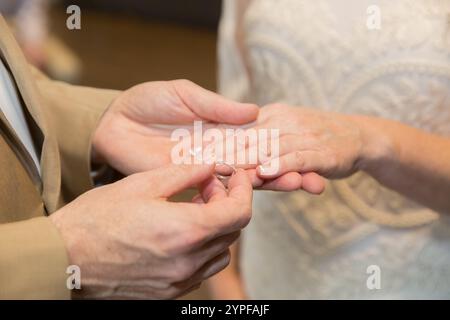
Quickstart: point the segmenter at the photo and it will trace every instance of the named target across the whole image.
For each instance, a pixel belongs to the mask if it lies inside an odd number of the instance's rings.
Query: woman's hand
[[[293,107],[278,104],[261,108],[256,128],[272,128],[280,130],[280,151],[278,156],[271,159],[276,164],[264,163],[256,168],[257,175],[263,179],[273,179],[288,172],[299,172],[303,175],[315,172],[327,178],[344,178],[358,170],[362,170],[372,176],[383,185],[400,193],[439,212],[450,213],[450,203],[449,199],[450,183],[450,138],[428,133],[395,121],[374,117],[358,115],[348,115],[312,110],[314,109]],[[273,169],[274,165],[278,165],[278,170],[263,170],[266,167]]]
[[[373,151],[366,132],[360,128],[359,117],[320,111],[308,108],[293,107],[274,103],[261,109],[260,114],[256,128],[280,129],[280,136],[279,145],[279,154],[257,168],[257,174],[264,179],[272,179],[289,172],[298,172],[302,173],[315,172],[327,178],[341,178],[349,176],[361,168],[362,160],[372,157]],[[276,166],[279,170],[267,170]]]

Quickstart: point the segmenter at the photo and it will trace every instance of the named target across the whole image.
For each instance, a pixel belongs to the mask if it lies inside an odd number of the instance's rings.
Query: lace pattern
[[[305,0],[254,0],[245,17],[245,32],[249,66],[252,74],[250,93],[254,100],[262,105],[276,101],[297,105],[306,105],[334,111],[372,115],[397,120],[431,132],[450,135],[450,28],[449,24],[450,2],[438,0],[412,0],[378,1],[382,12],[382,29],[378,31],[367,30],[365,10],[353,15],[349,23],[336,9],[337,1],[317,0],[313,2]],[[450,230],[445,218],[381,186],[372,178],[360,172],[347,179],[330,183],[325,193],[317,198],[300,193],[281,194],[277,193],[255,195],[255,216],[245,235],[243,243],[243,270],[251,296],[255,298],[361,298],[450,297],[449,273],[449,243],[435,237],[437,233],[449,241]],[[378,264],[382,267],[388,280],[385,290],[378,292],[368,291],[365,285],[367,264]],[[432,281],[425,281],[422,272],[433,269]],[[346,5],[356,4],[357,0],[349,0]],[[438,256],[441,264],[432,261]]]

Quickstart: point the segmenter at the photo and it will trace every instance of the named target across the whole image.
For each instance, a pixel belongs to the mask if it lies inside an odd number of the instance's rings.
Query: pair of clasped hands
[[[322,176],[329,177],[344,175],[353,170],[345,164],[353,161],[338,161],[335,154],[345,146],[347,158],[356,157],[357,152],[348,145],[349,125],[337,122],[334,118],[309,109],[279,105],[266,106],[260,110],[256,105],[233,102],[185,80],[141,84],[121,93],[104,114],[93,136],[93,161],[105,163],[128,176],[120,181],[88,191],[49,217],[63,236],[70,264],[80,266],[82,289],[72,293],[76,298],[132,298],[155,299],[175,298],[197,288],[202,281],[222,270],[230,262],[229,247],[239,236],[240,232],[250,221],[253,188],[286,191],[302,189],[313,194],[321,193],[325,185]],[[170,131],[155,127],[154,124],[189,126],[196,120],[233,126],[251,123],[256,128],[276,128],[280,130],[279,171],[265,175],[261,164],[236,170],[225,186],[214,174],[215,165],[173,165],[170,156],[174,143],[170,138]],[[195,185],[200,193],[189,203],[170,202],[167,198]]]

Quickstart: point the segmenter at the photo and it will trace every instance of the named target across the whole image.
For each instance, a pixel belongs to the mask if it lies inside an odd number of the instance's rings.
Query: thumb
[[[189,81],[181,81],[179,82],[174,82],[177,92],[189,109],[190,109],[203,120],[208,120],[213,122],[240,125],[255,121],[258,117],[259,107],[253,104],[236,102],[227,99],[215,93],[205,89]]]
[[[156,198],[167,198],[190,187],[208,179],[214,173],[214,165],[208,165],[204,164],[200,165],[177,165],[173,164],[146,172],[141,174],[142,181],[146,184],[147,188],[150,188],[149,192]]]

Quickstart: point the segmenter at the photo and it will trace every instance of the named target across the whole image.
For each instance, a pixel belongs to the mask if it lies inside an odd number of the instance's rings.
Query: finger
[[[203,198],[202,198],[201,194],[199,194],[195,195],[192,199],[191,202],[197,204],[204,204]]]
[[[257,166],[254,164],[263,163],[278,158],[286,154],[297,151],[313,150],[317,145],[317,141],[312,138],[306,137],[301,137],[297,135],[289,134],[281,136],[278,140],[278,147],[272,147],[273,142],[270,138],[260,143],[259,141],[247,145],[245,149],[237,152],[235,158],[238,159],[245,159],[245,161],[239,161],[238,167],[246,169]]]
[[[150,193],[155,197],[167,198],[177,193],[201,182],[209,178],[213,173],[214,165],[170,165],[147,172],[134,175],[133,179],[139,178],[138,188],[143,186],[143,189]]]
[[[290,191],[294,191],[300,189],[304,187],[303,175],[296,172],[289,172],[279,177],[272,180],[264,180],[259,177],[256,172],[256,169],[250,169],[245,171],[252,183],[254,189],[289,192]],[[316,193],[320,191],[320,186],[312,185],[312,189],[317,191],[310,192],[312,191],[308,190],[304,190],[311,193]],[[309,175],[314,173],[308,173],[305,175]]]
[[[173,81],[177,92],[190,109],[202,119],[204,119],[220,123],[237,124],[245,124],[256,120],[260,108],[253,104],[240,103],[229,100],[217,94],[203,88],[189,81],[185,81]]]
[[[269,160],[268,155],[262,151],[258,145],[252,145],[242,150],[237,151],[234,156],[235,161],[234,161],[233,165],[239,168],[246,169],[250,169],[255,168],[263,160]]]
[[[256,170],[257,169],[247,169],[245,171],[254,189],[261,187],[264,183],[266,181],[262,179],[257,175]],[[228,185],[228,180],[230,179],[225,179],[227,180],[221,181],[224,186],[227,187]]]
[[[261,179],[258,175],[257,176],[256,169],[247,169],[245,171],[250,180],[253,187],[254,188],[258,188],[260,187],[264,184],[265,180]]]
[[[201,280],[200,282],[194,284],[186,289],[182,292],[177,295],[174,296],[174,299],[177,299],[186,295],[200,288],[202,283],[201,284]]]
[[[184,287],[193,285],[192,281],[201,281],[205,278],[193,276],[196,274],[200,273],[209,262],[214,260],[223,253],[228,251],[229,247],[237,240],[240,235],[239,231],[219,237],[207,242],[199,248],[194,250],[177,258],[173,263],[177,268],[178,277],[181,277],[182,281],[174,282],[180,287],[184,283]],[[158,287],[154,283],[152,287]],[[173,279],[169,277],[169,281]]]
[[[279,156],[280,156],[296,151],[313,150],[318,144],[317,140],[309,136],[300,135],[294,134],[286,134],[281,137],[279,141]]]
[[[272,180],[265,182],[261,187],[261,189],[266,190],[278,191],[282,191],[286,192],[298,190],[302,188],[303,180],[302,175],[296,172],[289,172],[281,176]]]
[[[307,192],[314,195],[321,194],[325,189],[325,179],[316,173],[315,172],[311,172],[300,174],[297,172],[289,172],[279,177],[265,182],[264,181],[260,189],[263,190],[281,191],[288,192],[297,190],[302,189]]]
[[[189,287],[197,283],[199,283],[211,277],[221,271],[227,267],[230,261],[231,257],[230,251],[231,250],[227,249],[209,261],[204,264],[190,279],[179,284],[184,287]]]
[[[212,259],[228,249],[240,236],[240,230],[220,237],[212,240],[205,244],[200,248],[189,254],[188,258],[183,258],[194,262],[194,264],[196,267],[193,271],[193,273],[198,271],[198,269]]]
[[[288,172],[307,172],[314,171],[319,173],[326,170],[326,161],[318,151],[295,151],[282,156],[278,158],[273,159],[266,163],[257,167],[257,174],[264,179],[272,179],[280,176]]]
[[[227,267],[231,258],[230,251],[231,250],[227,249],[209,261],[205,263],[202,267],[187,280],[175,283],[171,287],[167,289],[159,289],[159,296],[162,296],[166,298],[175,298],[183,295],[199,287],[202,282],[203,281],[211,277],[221,271]],[[158,290],[151,290],[150,294],[151,293],[158,292]]]
[[[235,199],[239,202],[243,204],[251,204],[252,200],[252,185],[250,180],[246,172],[242,169],[237,169],[234,175],[233,174],[228,183],[228,188],[229,192],[228,193],[229,197]]]
[[[205,204],[203,212],[204,218],[204,223],[212,229],[211,234],[212,238],[239,230],[245,227],[250,220],[251,216],[252,192],[252,186],[250,180],[244,170],[238,169],[234,175],[229,179],[228,186],[228,196],[225,198]]]
[[[305,173],[301,176],[303,176],[302,189],[312,194],[321,194],[325,189],[325,179],[321,176],[314,172],[308,172],[310,173]]]
[[[200,184],[199,188],[200,192],[200,194],[204,203],[206,203],[216,201],[220,199],[223,199],[227,197],[227,192],[224,185],[214,176],[212,176]]]
[[[235,169],[233,166],[226,164],[222,163],[218,163],[215,167],[215,173],[224,176],[230,176],[234,173]]]
[[[183,296],[194,290],[199,288],[201,284],[201,281],[193,281],[173,284],[168,287],[156,288],[151,285],[147,285],[145,281],[140,281],[139,283],[135,283],[127,285],[122,285],[113,292],[111,296],[103,297],[106,299],[114,299],[127,300],[132,299],[136,300],[161,299],[175,299],[179,297]]]

